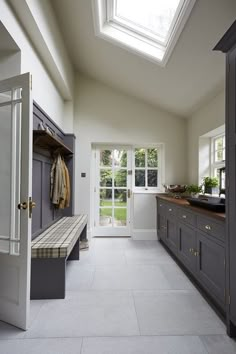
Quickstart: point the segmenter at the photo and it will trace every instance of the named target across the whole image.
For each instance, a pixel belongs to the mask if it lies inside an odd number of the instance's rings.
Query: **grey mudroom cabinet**
[[[227,223],[226,232],[226,285],[227,307],[227,331],[230,336],[236,337],[236,21],[235,21],[219,42],[214,49],[226,53],[226,182],[226,225]]]
[[[226,289],[225,284],[225,214],[212,212],[199,208],[190,206],[186,200],[179,200],[163,195],[157,195],[157,233],[160,240],[172,253],[184,267],[191,276],[204,291],[212,302],[221,312],[225,314],[225,293]]]

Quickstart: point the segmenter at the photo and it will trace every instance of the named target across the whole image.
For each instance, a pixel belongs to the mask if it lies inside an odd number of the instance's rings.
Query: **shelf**
[[[57,150],[63,155],[69,155],[73,154],[72,150],[71,150],[58,139],[57,138],[46,131],[40,130],[34,130],[33,133],[33,145],[45,150],[50,150],[52,153],[57,151]]]

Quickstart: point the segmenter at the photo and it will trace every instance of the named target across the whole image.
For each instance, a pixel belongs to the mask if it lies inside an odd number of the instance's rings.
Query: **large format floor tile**
[[[200,337],[207,350],[208,354],[235,354],[236,352],[236,341],[232,339],[225,335],[220,335],[216,336],[206,336]]]
[[[185,335],[224,334],[225,332],[225,326],[218,317],[201,296],[196,291],[158,291],[134,292],[135,303],[140,329],[142,335]]]
[[[66,300],[55,300],[49,301],[43,306],[36,320],[26,334],[26,336],[31,338],[50,337],[70,337],[93,336],[121,336],[138,335],[139,331],[135,309],[132,295],[128,292],[89,292],[84,291],[76,293],[74,292],[69,293]]]
[[[208,354],[198,337],[189,337],[185,336],[173,337],[156,337],[141,337],[119,338],[86,338],[83,340],[82,353],[80,354]]]
[[[154,265],[127,265],[125,266],[121,266],[97,268],[95,273],[93,282],[92,289],[112,289],[116,290],[133,289],[139,290],[140,289],[169,289],[170,287],[169,283],[162,273],[160,269]]]
[[[9,340],[1,341],[0,346],[0,354],[80,354],[81,352],[82,339],[78,338],[57,338],[55,339],[36,339],[14,340]]]

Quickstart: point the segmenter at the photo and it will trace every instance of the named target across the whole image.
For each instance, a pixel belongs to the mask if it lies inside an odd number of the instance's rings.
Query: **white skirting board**
[[[157,230],[155,229],[133,229],[132,234],[132,239],[135,240],[157,240]]]

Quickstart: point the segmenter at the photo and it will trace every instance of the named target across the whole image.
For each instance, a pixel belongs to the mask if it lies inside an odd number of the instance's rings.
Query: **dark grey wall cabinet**
[[[206,216],[204,209],[190,207],[187,202],[177,200],[159,195],[157,198],[157,233],[160,240],[167,246],[194,278],[220,310],[225,313],[225,224],[224,215],[216,214],[213,212],[206,212]]]
[[[236,20],[214,49],[226,53],[226,177],[227,181],[226,186],[226,215],[227,219],[226,238],[226,277],[227,317],[227,331],[230,336],[236,336]]]

